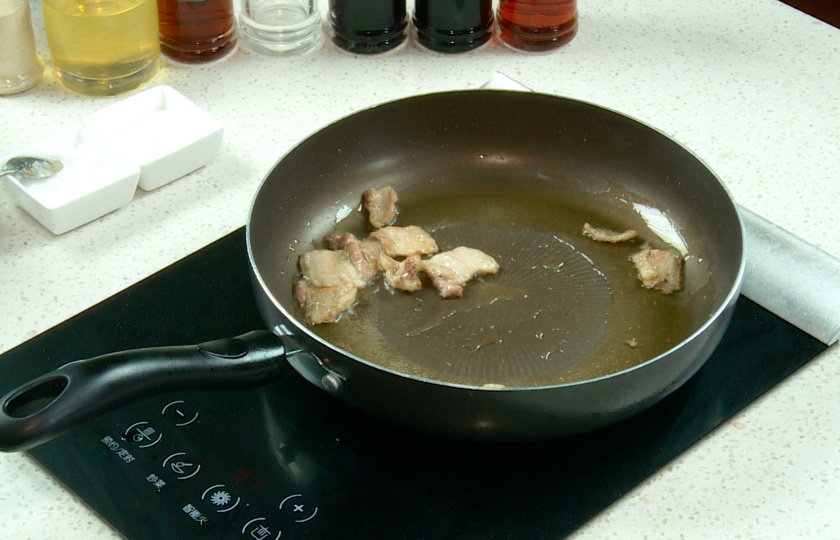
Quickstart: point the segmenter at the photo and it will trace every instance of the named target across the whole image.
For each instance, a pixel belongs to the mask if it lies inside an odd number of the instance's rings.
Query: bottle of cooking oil
[[[135,89],[151,80],[160,69],[157,0],[42,0],[47,39],[56,77],[67,88],[82,95],[115,95]]]

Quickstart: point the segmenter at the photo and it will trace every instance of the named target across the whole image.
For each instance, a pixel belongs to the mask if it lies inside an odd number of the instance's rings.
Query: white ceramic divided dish
[[[158,188],[207,164],[215,157],[221,145],[223,126],[203,110],[171,87],[163,85],[147,90],[113,104],[85,117],[82,121],[84,125],[107,141],[110,146],[127,161],[137,164],[141,170],[139,188],[148,191]]]
[[[23,209],[54,234],[61,234],[94,220],[129,203],[134,196],[140,175],[139,167],[118,155],[95,134],[82,126],[67,130],[19,150],[12,155],[30,155],[60,160],[64,165],[63,169],[54,176],[43,179],[25,179],[15,175],[7,175],[0,179],[12,199]]]

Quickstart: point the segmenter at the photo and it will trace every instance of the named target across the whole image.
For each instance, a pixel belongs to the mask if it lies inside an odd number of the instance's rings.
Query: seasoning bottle
[[[240,38],[251,49],[258,53],[272,55],[289,55],[300,54],[312,50],[321,44],[323,39],[320,11],[315,0],[240,0],[239,21]]]
[[[28,0],[0,0],[0,34],[4,42],[2,46],[3,53],[0,57],[0,96],[22,92],[31,88],[41,80],[44,68],[44,64],[36,50]]]
[[[577,0],[500,0],[497,18],[501,40],[513,48],[526,51],[547,51],[561,46],[571,41],[577,33],[578,21]]]
[[[175,60],[188,63],[201,63],[216,60],[225,56],[236,47],[236,23],[233,0],[157,0],[161,51],[169,57]]]
[[[66,88],[85,95],[114,95],[135,89],[151,80],[160,69],[160,47],[158,39],[158,21],[156,0],[135,0],[128,4],[104,0],[42,0],[45,28],[53,66],[56,77]]]
[[[405,42],[408,23],[405,0],[329,0],[329,24],[333,32],[332,40],[340,49],[359,54],[376,54],[392,50]]]
[[[491,36],[493,20],[492,0],[460,0],[456,1],[424,0],[416,0],[413,21],[417,35],[417,42],[431,50],[447,53],[465,52],[474,49],[487,42]]]

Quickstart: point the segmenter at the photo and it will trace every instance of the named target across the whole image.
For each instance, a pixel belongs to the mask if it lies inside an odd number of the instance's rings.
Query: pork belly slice
[[[390,185],[379,189],[371,188],[366,190],[363,194],[363,205],[368,213],[368,218],[371,225],[377,229],[394,223],[396,219],[397,213],[396,203],[398,199],[396,192]]]
[[[360,240],[351,233],[345,233],[341,235],[337,234],[332,235],[327,239],[330,249],[335,250],[344,250],[347,254],[350,261],[357,271],[361,279],[367,284],[372,283],[379,274],[382,269],[379,263],[379,258],[382,253],[382,248],[378,242],[368,239]]]
[[[409,292],[415,292],[422,289],[422,282],[417,272],[420,267],[421,261],[420,256],[416,255],[409,257],[402,261],[398,261],[381,252],[379,259],[379,265],[384,271],[383,278],[386,284],[394,289]]]
[[[437,253],[438,247],[434,239],[428,233],[418,226],[411,225],[405,227],[387,226],[371,233],[369,237],[379,243],[385,254],[392,258],[401,257],[409,257],[415,255],[425,255]]]
[[[311,326],[319,324],[336,322],[341,315],[352,307],[356,300],[358,288],[349,284],[333,287],[315,287],[308,281],[304,279],[296,282],[293,287],[293,296],[303,310],[305,323]]]
[[[582,234],[589,238],[599,242],[614,243],[629,241],[637,236],[637,232],[631,229],[623,232],[619,232],[604,228],[598,228],[594,227],[588,223],[584,223]]]
[[[425,261],[421,261],[417,266],[428,275],[439,294],[443,298],[461,297],[466,283],[477,275],[498,273],[499,264],[489,255],[477,249],[460,246],[452,250],[438,254]]]
[[[342,250],[347,244],[359,241],[357,237],[351,233],[338,233],[336,232],[326,237],[326,241],[330,250]]]
[[[300,270],[306,280],[314,287],[341,287],[346,286],[363,287],[366,283],[352,262],[347,252],[343,250],[315,250],[303,253],[299,257],[299,264]]]
[[[639,278],[645,288],[658,290],[666,294],[670,294],[682,288],[682,280],[683,258],[669,251],[646,247],[631,256],[630,260],[634,263],[638,271]]]

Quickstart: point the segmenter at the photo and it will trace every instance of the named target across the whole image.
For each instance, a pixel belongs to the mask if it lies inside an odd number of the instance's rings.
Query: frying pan
[[[276,380],[292,366],[304,378],[343,401],[386,420],[442,435],[482,439],[535,440],[581,433],[617,422],[654,404],[683,384],[702,366],[720,340],[730,320],[743,275],[743,228],[732,198],[714,173],[697,157],[664,134],[622,114],[580,101],[533,93],[481,90],[421,95],[381,105],[346,117],[308,137],[279,160],[263,181],[252,202],[246,229],[254,296],[268,329],[203,344],[129,351],[73,362],[9,392],[0,403],[0,450],[21,450],[43,443],[76,424],[134,399],[175,389],[255,386]],[[400,196],[398,225],[416,224],[430,231],[444,250],[467,244],[493,255],[501,265],[500,273],[468,283],[463,298],[442,300],[430,286],[416,294],[396,293],[380,285],[364,289],[356,306],[337,323],[307,327],[291,293],[300,253],[323,246],[323,238],[333,232],[369,233],[358,201],[364,189],[392,185]],[[685,258],[684,288],[671,295],[643,288],[628,256],[647,245],[680,253]],[[598,243],[580,234],[583,222],[616,230],[637,229],[638,239],[620,244]]]

